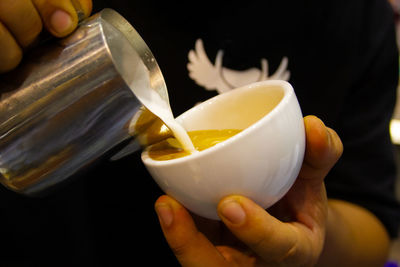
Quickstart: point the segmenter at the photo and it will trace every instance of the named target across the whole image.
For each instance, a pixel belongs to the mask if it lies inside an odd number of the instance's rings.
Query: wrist
[[[329,203],[324,247],[317,266],[383,266],[388,254],[389,248],[389,238],[385,229],[381,223],[372,213],[357,205],[344,201],[330,199]]]

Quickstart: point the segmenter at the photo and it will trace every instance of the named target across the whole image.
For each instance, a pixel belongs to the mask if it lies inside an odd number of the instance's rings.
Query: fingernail
[[[246,217],[246,214],[242,207],[239,203],[234,200],[228,200],[224,203],[222,203],[220,212],[222,216],[232,223],[233,224],[241,224],[245,221]]]
[[[161,222],[164,226],[168,227],[172,224],[173,220],[173,213],[172,208],[167,204],[163,203],[162,204],[158,204],[155,208]]]
[[[60,34],[64,33],[70,29],[72,25],[72,19],[70,15],[66,12],[62,10],[57,10],[51,15],[50,22],[51,26],[53,30]]]

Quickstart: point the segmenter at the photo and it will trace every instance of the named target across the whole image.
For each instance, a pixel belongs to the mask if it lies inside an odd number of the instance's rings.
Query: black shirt
[[[266,72],[268,77],[287,79],[293,85],[304,115],[314,114],[321,118],[326,125],[336,130],[344,143],[344,155],[326,178],[328,196],[354,202],[373,212],[382,222],[393,237],[397,234],[400,218],[400,209],[394,193],[396,173],[388,127],[394,105],[398,75],[398,59],[392,11],[388,3],[382,0],[360,1],[202,1],[198,3],[179,3],[168,1],[150,1],[94,0],[94,12],[108,6],[119,12],[135,27],[152,50],[162,71],[168,87],[171,106],[176,116],[202,101],[216,95],[221,88],[234,87],[238,81],[231,73],[252,73],[244,77],[257,80]],[[156,199],[162,193],[145,169],[140,159],[140,153],[135,153],[113,163],[105,157],[87,171],[82,177],[53,194],[41,199],[25,198],[2,188],[0,193],[2,214],[1,226],[2,244],[2,262],[14,262],[14,266],[118,266],[142,266],[141,261],[146,262],[146,266],[158,266],[161,261],[166,266],[176,266],[177,262],[167,245],[161,232],[153,206]],[[195,44],[198,39],[202,41],[204,52],[213,67],[218,54],[222,59],[223,73],[214,79],[223,79],[224,86],[215,86],[216,82],[199,79],[195,81],[189,76],[198,77],[198,68],[190,74],[187,67],[189,50],[196,50]],[[207,82],[211,83],[209,90],[202,87]]]

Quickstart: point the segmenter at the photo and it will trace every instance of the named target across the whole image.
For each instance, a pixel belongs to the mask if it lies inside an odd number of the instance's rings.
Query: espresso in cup
[[[220,130],[200,130],[187,132],[194,146],[197,151],[202,151],[224,141],[240,132],[242,130],[232,129],[224,129]],[[157,160],[161,161],[174,159],[190,155],[192,153],[184,149],[183,148],[176,138],[169,138],[152,146],[149,151],[149,155],[153,160]]]

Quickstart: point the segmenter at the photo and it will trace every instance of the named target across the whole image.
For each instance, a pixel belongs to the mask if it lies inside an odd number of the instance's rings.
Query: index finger
[[[10,70],[16,67],[22,58],[22,51],[20,47],[11,34],[4,25],[0,21],[0,74]]]
[[[306,149],[304,162],[299,175],[299,178],[304,179],[313,179],[318,182],[323,180],[326,175],[338,160],[343,152],[343,145],[340,138],[334,130],[328,127],[318,118],[314,116],[306,116],[304,119],[306,134]]]
[[[8,30],[16,40],[20,46],[24,48],[31,44],[36,38],[42,29],[42,23],[39,14],[30,0],[21,0],[17,1],[13,0],[2,0],[0,3],[0,21],[6,26]],[[9,51],[5,50],[1,50],[4,51]]]
[[[203,266],[211,267],[216,266],[220,267],[229,266],[223,257],[216,248],[202,233],[198,231],[196,226],[190,215],[183,206],[169,196],[162,196],[155,202],[155,208],[159,217],[162,230],[167,241],[181,265],[186,267]]]

